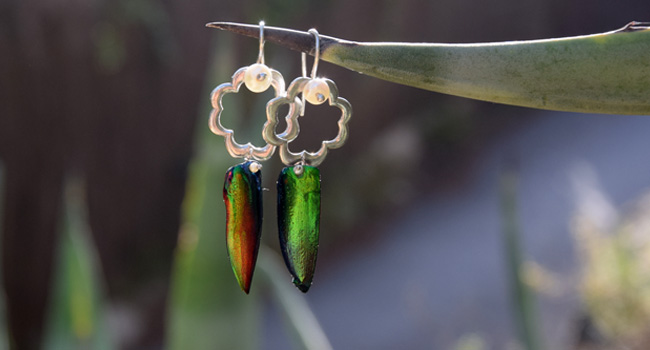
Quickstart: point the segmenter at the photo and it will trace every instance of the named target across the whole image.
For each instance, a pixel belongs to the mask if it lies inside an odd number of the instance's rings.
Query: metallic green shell
[[[293,277],[293,283],[303,292],[307,292],[311,285],[316,264],[319,241],[320,209],[321,196],[320,185],[320,172],[317,168],[310,166],[302,166],[303,172],[297,176],[294,170],[297,166],[283,168],[277,183],[278,197],[278,223],[281,249],[286,264]]]

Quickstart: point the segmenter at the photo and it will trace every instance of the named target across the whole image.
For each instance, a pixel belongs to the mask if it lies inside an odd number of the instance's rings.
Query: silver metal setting
[[[236,71],[232,78],[231,82],[222,84],[218,86],[212,91],[211,98],[212,109],[209,120],[209,127],[212,132],[225,138],[226,149],[233,158],[242,158],[253,159],[261,161],[271,158],[275,151],[275,146],[268,143],[262,147],[253,146],[250,142],[242,145],[236,142],[234,136],[234,131],[223,126],[220,119],[223,108],[222,101],[223,96],[229,93],[237,93],[244,82],[245,73],[248,67],[242,67]],[[271,85],[274,88],[276,97],[285,95],[285,84],[282,75],[274,69],[270,69],[272,74]],[[298,115],[300,106],[290,105],[289,115]],[[284,132],[287,133],[292,131],[290,129]]]
[[[259,51],[257,63],[261,64],[265,64],[264,53],[264,42],[265,44],[264,37],[264,28],[265,22],[260,20],[259,25],[260,29],[259,42]]]
[[[332,80],[324,78],[320,78],[328,84],[330,90],[329,105],[337,107],[341,110],[341,116],[338,122],[339,131],[337,135],[334,139],[322,141],[320,149],[316,152],[309,152],[305,150],[297,153],[292,152],[289,148],[289,143],[295,139],[299,132],[299,124],[296,116],[288,115],[287,118],[288,131],[282,134],[275,134],[274,130],[277,123],[277,110],[283,104],[297,105],[300,106],[300,100],[295,97],[302,92],[306,84],[313,80],[310,78],[300,77],[295,79],[290,85],[285,96],[280,96],[270,100],[267,106],[267,117],[268,119],[263,132],[264,139],[270,144],[279,146],[281,159],[285,165],[292,165],[300,162],[314,166],[321,164],[325,158],[329,149],[333,149],[340,148],[346,142],[348,133],[347,126],[352,114],[352,108],[350,103],[345,99],[338,96],[338,89],[336,85]]]
[[[275,97],[267,103],[266,108],[267,121],[264,126],[263,133],[263,137],[266,142],[275,146],[279,146],[287,142],[291,142],[297,137],[300,129],[297,119],[300,113],[291,113],[295,110],[297,112],[303,110],[303,104],[297,95],[301,93],[305,85],[312,79],[302,77],[294,79],[290,85],[285,95]],[[277,134],[275,130],[278,123],[277,113],[279,108],[288,103],[290,110],[285,119],[288,128],[282,134]]]
[[[305,52],[301,52],[302,75],[302,77],[307,77],[306,68],[306,56],[307,56]],[[301,103],[302,103],[300,111],[300,117],[304,116],[305,112],[306,99],[304,94],[301,94]]]
[[[301,57],[302,65],[302,76],[293,80],[284,96],[279,96],[267,102],[267,120],[263,132],[265,142],[280,147],[280,156],[283,163],[288,166],[296,164],[317,166],[323,162],[329,149],[341,148],[347,139],[347,124],[352,114],[351,104],[345,99],[338,96],[338,88],[332,80],[324,78],[318,78],[328,85],[330,92],[328,98],[330,106],[338,107],[341,111],[341,116],[338,122],[339,132],[334,139],[322,141],[320,149],[316,152],[309,152],[304,150],[296,154],[289,149],[289,145],[297,136],[300,129],[297,115],[290,113],[286,116],[287,129],[281,134],[276,134],[275,129],[277,125],[277,112],[279,107],[284,104],[289,104],[291,109],[297,105],[302,117],[306,103],[304,91],[307,84],[316,78],[320,54],[320,40],[318,31],[312,28],[308,31],[315,37],[315,56],[310,78],[306,73],[306,56],[303,52]],[[298,94],[302,94],[301,100],[297,98]]]
[[[317,68],[318,70],[318,65],[320,57],[320,37],[318,32],[315,28],[311,28],[308,32],[314,36],[315,40],[315,49],[314,62],[312,68],[311,74],[311,78],[316,78]]]
[[[209,118],[209,127],[212,132],[225,138],[226,149],[232,157],[237,158],[253,159],[261,161],[271,158],[275,151],[276,146],[267,142],[266,146],[260,147],[254,146],[252,143],[240,144],[235,141],[234,135],[234,131],[223,126],[221,122],[221,114],[223,110],[222,100],[223,96],[229,93],[238,93],[241,86],[244,82],[246,72],[250,65],[237,70],[232,77],[231,82],[222,84],[216,87],[211,94],[211,103],[213,108]],[[281,74],[277,71],[269,67],[271,74],[271,82],[270,86],[274,87],[276,97],[285,95],[285,83]],[[264,65],[264,21],[260,21],[259,26],[260,30],[259,51],[258,58],[256,63]],[[301,105],[290,104],[289,108],[289,112],[286,118],[288,121],[298,114],[301,109]],[[280,135],[297,135],[293,130],[294,124],[288,122],[285,132]]]
[[[315,80],[318,67],[320,56],[320,37],[318,32],[315,28],[311,28],[308,32],[314,36],[315,44],[315,52],[313,66],[312,64],[311,78]],[[306,52],[301,52],[302,77],[307,77],[307,71],[306,67],[307,65],[306,60],[307,55]],[[304,92],[301,97],[302,106],[300,112],[300,116],[304,116],[305,112],[305,105],[306,105]]]

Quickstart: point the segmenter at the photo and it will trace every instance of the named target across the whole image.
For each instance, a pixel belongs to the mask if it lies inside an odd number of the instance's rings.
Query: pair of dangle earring
[[[282,253],[295,285],[305,293],[311,285],[315,268],[319,237],[320,211],[320,173],[317,167],[324,159],[328,149],[341,148],[347,137],[347,123],[351,115],[351,106],[345,99],[338,97],[338,89],[332,80],[316,77],[319,55],[319,35],[315,29],[309,30],[315,39],[315,59],[311,77],[306,76],[306,58],[303,52],[303,76],[295,79],[285,92],[284,81],[280,73],[264,65],[263,47],[264,43],[263,34],[264,22],[260,22],[260,49],[257,63],[236,71],[231,82],[222,84],[213,90],[211,100],[213,108],[209,122],[211,131],[225,138],[226,148],[231,156],[245,159],[244,163],[231,167],[226,174],[223,195],[226,206],[226,236],[228,253],[234,273],[243,292],[249,292],[260,243],[262,215],[261,161],[269,159],[278,147],[283,163],[287,166],[282,171],[277,182],[278,196],[278,224]],[[252,92],[262,92],[273,86],[276,96],[266,104],[267,119],[262,133],[267,145],[258,148],[250,143],[242,145],[235,142],[233,130],[223,127],[220,120],[223,96],[228,93],[237,93],[243,83]],[[336,138],[324,141],[317,152],[312,153],[304,150],[296,154],[289,149],[289,144],[299,135],[298,115],[304,115],[305,100],[312,104],[321,104],[329,100],[330,105],[338,107],[343,112],[338,122],[339,132]],[[290,107],[285,119],[287,126],[283,133],[276,132],[278,108],[286,103]]]

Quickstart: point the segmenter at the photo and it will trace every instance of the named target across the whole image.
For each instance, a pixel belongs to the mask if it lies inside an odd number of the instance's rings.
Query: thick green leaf
[[[650,114],[650,29],[634,31],[619,31],[571,38],[478,44],[343,43],[329,46],[322,53],[322,59],[362,73],[398,83],[459,96],[500,103],[544,109],[596,113],[627,114]]]

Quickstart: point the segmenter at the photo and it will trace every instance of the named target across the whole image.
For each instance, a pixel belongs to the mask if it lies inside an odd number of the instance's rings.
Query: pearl
[[[253,92],[258,93],[262,92],[268,89],[271,84],[272,78],[272,74],[270,69],[266,65],[257,63],[248,67],[245,72],[244,78],[244,82],[246,86],[249,90]]]
[[[328,84],[322,79],[313,79],[306,85],[303,91],[306,100],[310,103],[314,105],[319,105],[325,102],[330,96],[330,90]]]
[[[259,162],[256,162],[254,161],[250,163],[249,168],[249,169],[252,173],[256,173],[261,170],[262,166]]]

